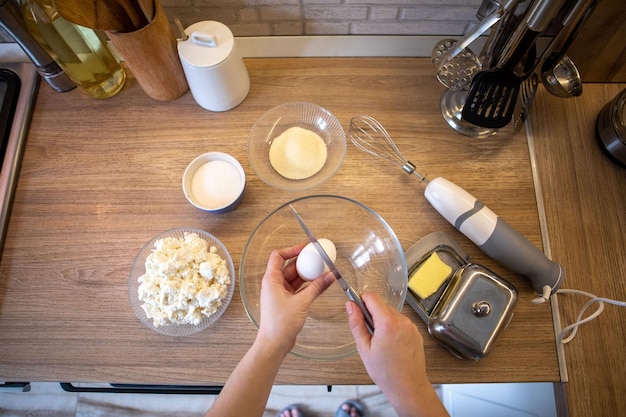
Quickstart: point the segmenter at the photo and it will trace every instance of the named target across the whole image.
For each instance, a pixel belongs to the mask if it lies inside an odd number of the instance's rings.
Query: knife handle
[[[363,314],[365,321],[366,326],[371,336],[374,334],[374,329],[373,320],[369,312],[363,302],[360,296],[356,293],[352,287],[349,287],[346,291],[347,296],[351,301],[355,302]]]

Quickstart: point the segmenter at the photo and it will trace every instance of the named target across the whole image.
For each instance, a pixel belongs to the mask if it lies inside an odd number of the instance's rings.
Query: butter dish
[[[411,282],[416,278],[416,272],[430,259],[433,254],[437,254],[438,258],[444,263],[449,266],[452,272],[469,263],[469,257],[446,233],[440,232],[436,232],[426,236],[411,246],[405,253],[408,271],[408,281]],[[432,312],[443,293],[452,275],[450,275],[434,293],[426,298],[421,298],[412,291],[408,291],[407,302],[417,313],[421,319],[427,322]]]
[[[430,335],[443,345],[455,356],[466,359],[479,360],[486,356],[491,350],[497,337],[510,322],[517,299],[517,292],[514,286],[498,275],[484,266],[471,262],[468,255],[444,232],[435,232],[412,245],[405,253],[409,274],[409,282],[416,279],[432,281],[409,284],[406,301],[426,324]],[[444,264],[450,269],[448,275],[434,278],[438,286],[432,294],[418,290],[426,288],[432,289],[433,277],[420,274],[420,270],[424,268],[431,274],[444,274],[448,269],[440,264]],[[438,264],[434,267],[427,265],[434,262]],[[417,294],[428,295],[424,299]]]

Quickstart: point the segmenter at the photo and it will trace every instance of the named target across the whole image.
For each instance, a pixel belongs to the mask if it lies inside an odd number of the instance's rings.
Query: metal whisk
[[[429,182],[425,176],[416,171],[416,166],[404,157],[382,124],[372,117],[365,115],[360,115],[352,118],[350,122],[349,131],[349,135],[352,142],[360,149],[370,154],[387,160],[402,168],[407,174],[413,174],[419,178],[421,182]]]
[[[383,158],[399,166],[407,173],[416,175],[422,181],[427,183],[424,193],[426,199],[448,222],[473,242],[488,255],[505,267],[528,278],[536,292],[544,297],[545,287],[549,287],[551,295],[557,291],[563,281],[563,271],[561,266],[548,259],[543,252],[482,203],[461,187],[441,177],[437,177],[429,180],[415,171],[415,165],[404,158],[383,126],[370,116],[356,116],[350,122],[349,134],[351,141],[362,150],[375,156]]]

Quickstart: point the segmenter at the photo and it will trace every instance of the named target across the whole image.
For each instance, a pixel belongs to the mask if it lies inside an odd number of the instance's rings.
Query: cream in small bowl
[[[302,191],[319,186],[334,176],[341,166],[346,152],[346,135],[340,122],[330,111],[316,104],[307,102],[287,102],[271,108],[258,118],[250,130],[247,142],[247,155],[251,167],[258,177],[266,183],[281,190],[292,191]]]
[[[192,205],[202,210],[217,214],[225,213],[231,211],[237,207],[243,198],[246,182],[245,172],[237,159],[228,154],[220,152],[209,152],[196,157],[187,167],[183,175],[182,184],[185,196]]]

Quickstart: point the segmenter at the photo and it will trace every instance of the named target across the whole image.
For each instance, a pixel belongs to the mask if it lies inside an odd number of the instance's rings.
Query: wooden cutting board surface
[[[350,117],[367,113],[382,122],[406,156],[431,178],[441,176],[457,183],[482,201],[540,248],[542,243],[528,144],[523,130],[512,138],[471,139],[457,134],[442,119],[439,100],[444,88],[436,79],[430,59],[404,58],[292,58],[245,60],[252,81],[249,95],[239,107],[224,113],[207,112],[195,103],[190,93],[166,103],[150,99],[131,76],[122,92],[107,100],[90,100],[77,91],[61,94],[41,85],[29,134],[0,267],[0,380],[31,380],[195,384],[223,383],[254,339],[256,331],[246,314],[237,283],[233,300],[223,317],[211,329],[187,338],[165,337],[144,327],[134,315],[128,299],[128,271],[137,251],[156,234],[174,227],[199,227],[217,236],[229,250],[238,273],[246,240],[259,222],[275,208],[296,197],[312,194],[337,194],[357,200],[380,214],[396,233],[404,249],[435,230],[449,233],[474,261],[488,267],[518,287],[519,299],[513,318],[488,357],[475,363],[457,359],[427,334],[426,326],[407,305],[402,311],[423,331],[429,375],[433,383],[556,381],[560,378],[550,304],[531,305],[535,294],[527,280],[497,265],[450,225],[425,201],[422,184],[395,166],[364,153],[349,143],[342,167],[330,181],[308,192],[282,192],[262,182],[253,172],[246,154],[246,136],[258,117],[273,106],[290,101],[312,101],[332,111],[347,130]],[[248,180],[244,201],[234,212],[216,217],[198,210],[186,202],[181,187],[182,172],[194,157],[208,151],[228,152],[243,164]],[[335,362],[305,359],[289,355],[278,376],[277,384],[367,384],[371,382],[357,354]]]

